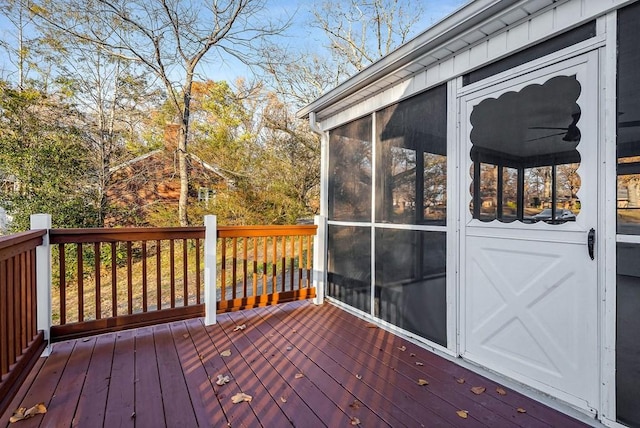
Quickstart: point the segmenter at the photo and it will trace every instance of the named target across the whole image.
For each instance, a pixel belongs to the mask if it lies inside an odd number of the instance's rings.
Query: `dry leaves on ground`
[[[362,379],[362,375],[358,374],[355,374],[355,377],[360,380]]]
[[[472,392],[477,395],[479,395],[485,392],[486,390],[486,388],[481,386],[476,386],[471,388],[471,392]]]
[[[415,365],[418,366],[424,366],[424,363],[420,362],[415,362]]]
[[[466,419],[468,418],[468,411],[466,410],[459,410],[455,413],[461,418]]]
[[[220,386],[222,386],[230,381],[230,380],[229,376],[218,375],[217,378],[216,384]]]
[[[241,392],[240,392],[231,397],[233,403],[236,404],[243,402],[251,402],[253,397],[249,395]]]
[[[356,400],[348,406],[355,410],[356,410],[360,408],[361,404],[358,400]]]
[[[465,379],[463,378],[456,378],[456,382],[460,384],[464,384],[465,383]]]
[[[238,331],[246,329],[246,324],[241,324],[243,325],[238,325],[234,328],[233,332]]]
[[[304,374],[302,373],[296,373],[294,377],[295,379],[299,379],[304,377]]]
[[[231,351],[232,350],[228,349],[223,351],[220,353],[220,356],[224,357],[228,357],[231,356]]]
[[[423,386],[427,385],[430,383],[427,380],[423,379],[418,379],[418,382],[417,380],[418,385]]]
[[[522,408],[523,407],[518,407],[517,410],[518,413],[525,413],[527,412],[526,409]]]
[[[403,345],[403,346],[398,347],[399,350],[404,352],[405,350],[406,352],[406,346]]]
[[[280,400],[282,403],[286,403],[287,401],[287,400],[283,395],[282,397],[281,395]]]
[[[361,423],[359,419],[356,417],[351,417],[351,425],[355,426],[360,424]]]
[[[507,394],[507,392],[502,388],[497,386],[496,391],[498,394],[503,396]]]
[[[23,407],[18,408],[10,418],[10,423],[14,423],[22,420],[30,418],[39,414],[43,414],[47,412],[47,409],[44,403],[39,403],[29,408]]]

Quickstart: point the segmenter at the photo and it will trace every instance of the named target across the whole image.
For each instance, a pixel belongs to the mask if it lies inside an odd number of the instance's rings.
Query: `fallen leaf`
[[[81,341],[86,342],[87,342],[91,340],[91,338],[86,338]]]
[[[236,404],[243,402],[251,402],[253,397],[249,395],[241,392],[240,392],[231,397],[233,403]]]
[[[498,388],[497,386],[496,391],[499,395],[503,395],[503,396],[507,394],[506,392],[503,388],[499,387]]]
[[[291,351],[293,348],[291,346],[287,346],[286,350],[289,351]]]
[[[374,324],[368,324],[367,323],[366,328],[377,328],[378,326]]]
[[[216,384],[220,386],[222,386],[230,381],[229,376],[218,375],[217,378]]]
[[[455,413],[461,418],[466,419],[468,418],[468,411],[466,410],[460,410]]]
[[[418,382],[417,380],[418,385],[423,386],[427,385],[430,383],[427,380],[423,379],[418,379]]]
[[[358,374],[356,374],[355,377],[360,380],[362,379],[362,375]]]
[[[351,417],[351,425],[355,426],[360,424],[360,420],[356,417]]]
[[[189,337],[189,335],[190,334],[186,333],[182,335],[185,339]]]
[[[131,419],[135,419],[136,417],[136,413],[134,412],[133,411],[130,417]]]
[[[297,331],[298,330],[294,329],[293,328],[292,333],[297,333]]]
[[[228,349],[223,351],[220,353],[220,356],[224,357],[228,357],[231,356],[231,351],[232,350]]]
[[[19,421],[33,417],[39,414],[43,414],[47,412],[47,409],[44,403],[39,403],[29,408],[23,407],[18,408],[10,418],[10,423],[14,423]]]
[[[424,366],[424,363],[420,362],[415,362],[415,365],[420,366]]]
[[[471,392],[472,392],[477,395],[479,395],[485,392],[486,390],[486,388],[481,386],[471,387]]]
[[[527,412],[526,409],[519,407],[517,409],[518,414],[519,413],[525,413]]]
[[[410,357],[416,357],[416,354],[412,352],[411,354],[410,352]]]
[[[234,329],[233,331],[236,332],[234,331],[244,330],[246,328],[246,324],[241,324],[243,325],[237,325]]]
[[[464,384],[465,383],[465,379],[463,378],[456,378],[456,382],[460,384]]]
[[[283,395],[282,397],[281,395],[280,400],[282,403],[286,403],[287,401],[287,400]]]
[[[300,373],[296,373],[294,377],[295,379],[299,379],[304,377],[304,374]]]
[[[355,410],[359,409],[361,404],[358,400],[356,400],[353,402],[348,406]]]
[[[405,350],[406,352],[406,346],[402,345],[404,346],[398,347],[399,350],[404,352]]]

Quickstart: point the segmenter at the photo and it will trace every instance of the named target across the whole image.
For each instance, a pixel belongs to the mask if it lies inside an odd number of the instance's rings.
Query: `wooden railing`
[[[45,347],[43,332],[37,330],[36,267],[36,247],[42,244],[46,230],[41,230],[22,233],[6,237],[0,237],[0,415],[6,408],[11,398]]]
[[[203,302],[205,227],[187,228],[65,229],[50,229],[50,241],[52,248],[53,293],[52,297],[53,323],[50,336],[53,341],[189,318],[203,316],[205,310]],[[230,226],[217,228],[217,262],[215,267],[217,299],[216,311],[223,312],[315,297],[315,289],[311,286],[313,237],[317,226]]]

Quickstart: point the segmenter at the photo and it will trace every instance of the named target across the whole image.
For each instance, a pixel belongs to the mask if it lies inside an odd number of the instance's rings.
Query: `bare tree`
[[[275,24],[261,13],[265,10],[265,0],[217,0],[206,2],[189,2],[173,0],[42,0],[40,4],[31,9],[49,24],[57,27],[82,40],[90,42],[104,49],[114,56],[139,63],[159,78],[175,111],[175,120],[180,126],[176,152],[178,160],[181,186],[179,205],[179,221],[182,226],[188,225],[187,202],[189,180],[187,158],[187,145],[189,138],[191,92],[198,67],[212,48],[217,48],[221,58],[225,52],[247,63],[259,43],[269,36],[279,34],[287,24]]]

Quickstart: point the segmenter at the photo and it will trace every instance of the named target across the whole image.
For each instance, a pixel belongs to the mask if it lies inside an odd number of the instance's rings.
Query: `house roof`
[[[513,24],[539,11],[555,4],[558,0],[474,0],[464,5],[400,47],[374,63],[300,110],[296,115],[300,118],[308,117],[310,113],[315,113],[320,120],[345,109],[389,87],[398,83],[462,50],[506,29]]]

